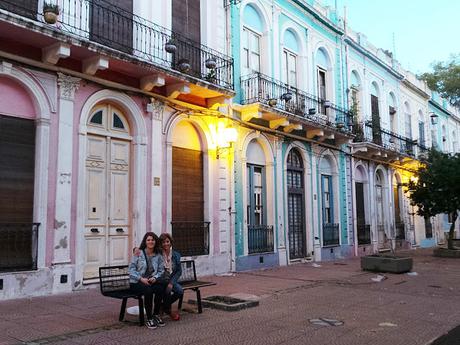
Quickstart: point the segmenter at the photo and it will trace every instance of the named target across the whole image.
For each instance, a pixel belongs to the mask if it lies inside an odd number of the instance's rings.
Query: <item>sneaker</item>
[[[153,318],[156,322],[157,326],[161,327],[165,326],[165,323],[164,322],[159,315],[154,315]]]
[[[171,320],[176,321],[180,320],[180,316],[179,313],[171,312],[170,311],[169,315],[171,319]]]
[[[150,329],[156,329],[157,327],[157,322],[155,318],[155,317],[146,321],[146,326]]]

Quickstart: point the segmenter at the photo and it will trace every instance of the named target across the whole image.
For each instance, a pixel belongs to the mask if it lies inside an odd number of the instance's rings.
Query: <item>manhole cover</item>
[[[309,320],[311,324],[322,326],[340,326],[344,324],[344,322],[338,320],[326,318],[320,318],[316,319],[311,319]]]
[[[207,307],[217,309],[228,311],[236,311],[241,310],[247,308],[254,307],[259,305],[259,301],[255,300],[245,300],[238,298],[217,295],[215,296],[210,296],[202,299],[202,303],[203,307]],[[196,304],[196,300],[189,300],[189,303]]]

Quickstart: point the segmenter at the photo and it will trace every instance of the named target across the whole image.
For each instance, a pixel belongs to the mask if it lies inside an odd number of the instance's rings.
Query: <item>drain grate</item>
[[[202,303],[203,307],[207,307],[227,311],[236,311],[252,307],[259,306],[259,300],[244,300],[244,299],[227,296],[215,295],[217,296],[210,296],[202,299]],[[196,300],[189,300],[189,303],[196,304]]]
[[[311,319],[308,321],[312,324],[322,326],[340,326],[344,324],[344,322],[338,320],[326,318],[320,318],[316,319]]]

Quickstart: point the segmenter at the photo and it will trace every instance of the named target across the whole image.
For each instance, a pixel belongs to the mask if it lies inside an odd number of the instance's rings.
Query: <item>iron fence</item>
[[[248,225],[248,254],[272,252],[274,251],[274,237],[273,226],[265,225]]]
[[[37,269],[37,254],[38,232],[40,223],[0,223],[0,272],[14,271],[35,270]]]
[[[174,238],[174,249],[178,251],[182,256],[209,255],[209,228],[210,222],[175,221],[171,222],[172,228],[172,235]]]
[[[416,141],[402,136],[388,130],[380,128],[379,126],[374,126],[371,121],[364,124],[358,124],[354,126],[353,131],[355,135],[354,142],[371,142],[384,148],[388,150],[394,151],[406,155],[411,156],[415,156]]]
[[[289,85],[260,73],[255,73],[241,78],[241,85],[243,97],[242,104],[262,103],[275,109],[287,112],[300,117],[319,124],[348,132],[351,131],[352,117],[350,113],[329,101],[321,99]]]
[[[358,224],[357,227],[358,245],[366,245],[371,243],[371,236],[370,225],[368,224]]]
[[[339,245],[339,224],[335,223],[325,223],[327,224],[323,224],[323,246],[330,246]]]
[[[181,34],[162,27],[121,7],[116,6],[105,0],[59,0],[59,18],[56,24],[46,26],[53,30],[63,32],[104,45],[108,47],[134,56],[147,62],[184,73],[227,89],[233,89],[233,58],[225,55],[204,45],[192,41]],[[44,23],[43,9],[38,6],[39,1],[15,0],[0,0],[0,8]]]

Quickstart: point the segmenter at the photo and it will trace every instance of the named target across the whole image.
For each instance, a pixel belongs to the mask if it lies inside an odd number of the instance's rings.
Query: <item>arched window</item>
[[[243,15],[242,45],[242,58],[243,70],[245,74],[248,74],[261,71],[261,44],[263,31],[264,27],[262,18],[253,5],[247,5],[244,10]]]
[[[285,31],[284,36],[283,62],[283,81],[290,86],[297,87],[297,59],[299,51],[299,47],[296,35],[292,30],[289,29]]]
[[[360,78],[358,73],[355,70],[351,72],[350,79],[350,94],[349,103],[350,109],[355,117],[355,121],[359,122],[360,109],[361,87],[361,83]]]
[[[419,137],[418,141],[420,145],[425,146],[425,123],[423,113],[420,109],[418,113],[419,120],[418,125]]]
[[[376,82],[372,82],[371,87],[371,110],[372,126],[373,142],[377,144],[377,145],[381,145],[382,143],[381,125],[379,107],[379,90]]]
[[[322,48],[319,48],[316,54],[317,78],[317,95],[320,102],[318,110],[320,114],[326,115],[327,104],[326,101],[330,98],[329,91],[329,76],[328,72],[330,68],[330,60],[326,51]]]
[[[390,129],[392,132],[396,132],[397,130],[397,124],[396,115],[397,111],[396,106],[396,100],[394,95],[393,92],[390,92],[388,98],[389,110],[389,115]]]
[[[404,105],[405,133],[405,137],[411,139],[412,137],[412,126],[411,121],[412,123],[411,111],[410,106],[408,102],[405,102]]]

